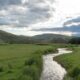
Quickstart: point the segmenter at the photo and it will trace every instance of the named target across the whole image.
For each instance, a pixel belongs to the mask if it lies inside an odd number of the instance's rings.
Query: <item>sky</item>
[[[56,28],[60,28],[65,27],[64,24],[65,23],[68,21],[69,21],[76,18],[80,17],[80,0],[73,0],[75,1],[71,0],[0,0],[0,30],[2,30],[13,33],[14,34],[20,35],[24,35],[31,36],[45,33],[49,33],[62,34],[69,35],[71,36],[73,32],[69,31],[62,31],[62,32],[58,30],[57,31],[55,30],[51,30],[49,29]],[[68,24],[66,25],[70,25],[74,24],[75,25],[80,24],[80,22],[78,23],[74,23]],[[50,30],[44,30],[42,29],[47,29],[46,28]],[[36,30],[36,29],[40,29],[41,30]]]

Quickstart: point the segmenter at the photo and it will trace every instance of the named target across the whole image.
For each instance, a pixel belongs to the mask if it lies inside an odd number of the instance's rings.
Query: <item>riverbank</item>
[[[54,59],[64,67],[67,71],[67,73],[65,77],[64,76],[64,80],[80,80],[80,46],[76,47],[74,47],[73,52],[70,54],[65,54],[55,57]]]
[[[66,74],[66,70],[59,64],[55,61],[54,62],[54,57],[58,56],[62,54],[70,53],[73,51],[70,51],[65,48],[58,48],[58,53],[56,53],[45,55],[43,57],[43,71],[41,77],[41,79],[39,80],[62,80],[63,79],[65,74]]]
[[[40,78],[41,73],[42,69],[42,64],[43,66],[42,60],[42,56],[45,52],[48,53],[52,51],[55,51],[55,46],[47,45],[43,45],[27,44],[3,44],[5,45],[0,45],[0,80],[39,80]]]

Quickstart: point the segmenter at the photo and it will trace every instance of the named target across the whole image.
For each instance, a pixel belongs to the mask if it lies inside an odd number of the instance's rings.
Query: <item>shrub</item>
[[[26,65],[32,66],[30,65],[35,65],[41,69],[42,63],[42,58],[41,51],[38,51],[33,54],[35,55],[30,56],[30,58],[25,61],[25,65],[28,66]]]
[[[8,70],[7,74],[8,73],[12,73],[13,71],[12,70]]]
[[[0,66],[0,72],[3,72],[3,68],[4,67]]]
[[[8,73],[12,73],[13,72],[12,69],[13,69],[12,64],[8,63]]]
[[[27,67],[24,67],[23,71],[23,75],[31,75],[32,73],[30,66],[25,66]]]
[[[80,73],[76,78],[76,80],[80,80]]]
[[[80,68],[77,67],[75,68],[74,69],[71,74],[73,74],[71,76],[75,78],[76,77],[79,75],[80,75]]]
[[[25,65],[31,65],[36,63],[35,59],[33,57],[25,61]]]
[[[40,76],[38,68],[34,65],[30,66],[26,66],[23,70],[23,75],[27,77],[28,76],[29,76],[34,80],[39,80],[39,76]]]
[[[52,49],[54,48],[50,48],[46,50],[42,53],[45,55],[50,53],[54,53],[58,52],[56,48]]]
[[[12,66],[12,64],[8,63],[8,68],[10,69],[14,68]]]

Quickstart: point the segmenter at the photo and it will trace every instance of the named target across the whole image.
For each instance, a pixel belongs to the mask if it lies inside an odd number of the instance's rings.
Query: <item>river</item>
[[[67,73],[65,69],[58,63],[54,60],[54,57],[58,56],[62,54],[70,53],[73,51],[70,51],[65,48],[58,48],[58,53],[51,54],[45,55],[43,55],[43,70],[41,75],[41,79],[39,80],[63,80],[65,74]]]

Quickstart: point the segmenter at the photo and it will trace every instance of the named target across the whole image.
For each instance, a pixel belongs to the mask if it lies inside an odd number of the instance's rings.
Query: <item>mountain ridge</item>
[[[7,43],[67,43],[69,38],[71,38],[69,36],[65,36],[56,34],[47,34],[49,33],[46,34],[38,35],[30,37],[26,36],[19,35],[15,35],[4,31],[0,30],[0,42]]]

